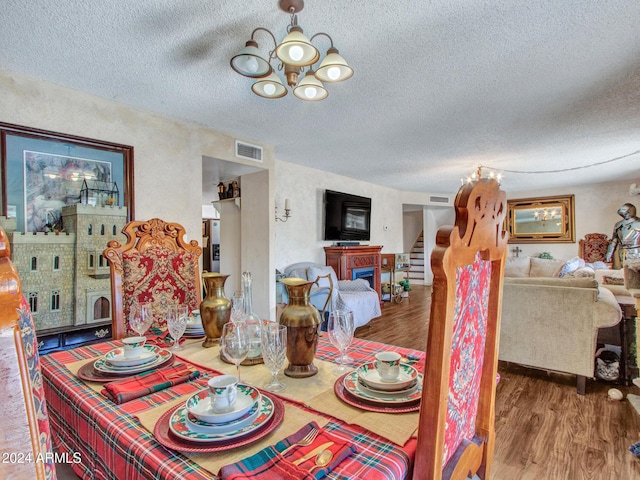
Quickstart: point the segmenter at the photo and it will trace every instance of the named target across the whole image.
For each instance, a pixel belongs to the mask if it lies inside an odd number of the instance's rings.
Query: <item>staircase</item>
[[[424,284],[424,265],[425,259],[424,250],[423,231],[421,231],[410,252],[410,269],[408,273],[409,283]]]

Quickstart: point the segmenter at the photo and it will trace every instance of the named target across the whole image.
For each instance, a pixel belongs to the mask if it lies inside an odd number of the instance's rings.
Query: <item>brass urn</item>
[[[206,295],[199,307],[201,319],[206,336],[203,347],[208,348],[217,344],[222,334],[223,326],[230,320],[231,308],[231,301],[225,296],[224,285],[229,275],[211,272],[201,274]]]
[[[314,283],[300,278],[285,278],[280,280],[286,287],[289,298],[289,303],[282,311],[279,324],[287,326],[287,358],[289,363],[284,372],[287,376],[297,378],[311,377],[317,373],[317,368],[313,363],[317,347],[318,332],[321,321],[318,310],[309,302],[310,290]]]

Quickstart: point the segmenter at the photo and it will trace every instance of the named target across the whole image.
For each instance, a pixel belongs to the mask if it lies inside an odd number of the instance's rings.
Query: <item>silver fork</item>
[[[315,440],[319,433],[319,429],[315,428],[307,433],[304,437],[297,442],[292,444],[285,449],[279,454],[283,455],[287,452],[294,447],[299,446],[307,446],[311,444]]]

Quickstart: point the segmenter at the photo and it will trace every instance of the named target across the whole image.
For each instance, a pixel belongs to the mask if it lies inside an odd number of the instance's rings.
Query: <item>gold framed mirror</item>
[[[508,209],[507,224],[509,235],[509,243],[575,243],[574,206],[574,195],[556,196],[507,200]]]

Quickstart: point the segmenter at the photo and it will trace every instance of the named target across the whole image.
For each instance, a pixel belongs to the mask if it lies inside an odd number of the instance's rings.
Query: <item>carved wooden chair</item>
[[[506,209],[506,196],[495,180],[481,179],[462,186],[455,200],[456,221],[454,227],[443,227],[439,229],[431,259],[434,276],[426,359],[413,478],[417,480],[446,479],[465,479],[477,475],[484,480],[489,478],[495,438],[495,400],[502,293],[503,270],[507,252],[507,234],[502,230]]]
[[[51,446],[51,437],[39,359],[34,323],[29,307],[22,294],[21,282],[17,271],[10,261],[10,251],[8,238],[4,230],[0,228],[0,382],[0,403],[5,411],[0,418],[0,452],[9,455],[13,453],[16,457],[6,457],[0,466],[0,478],[56,479],[56,475]]]
[[[610,241],[606,234],[598,233],[585,234],[584,239],[579,240],[579,257],[583,259],[587,263],[592,263],[598,261],[605,262],[606,254]]]
[[[113,338],[120,339],[131,333],[128,320],[131,307],[136,303],[153,303],[153,327],[164,329],[166,325],[166,314],[169,306],[173,304],[186,304],[190,310],[198,309],[201,299],[199,260],[202,250],[194,239],[187,244],[184,240],[185,230],[180,224],[166,222],[157,218],[146,221],[131,221],[122,230],[128,240],[123,246],[116,240],[110,241],[103,254],[110,262],[111,279]]]

